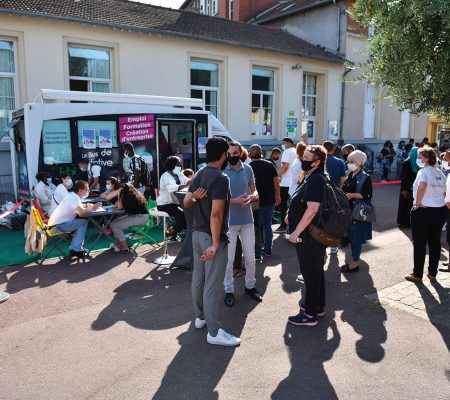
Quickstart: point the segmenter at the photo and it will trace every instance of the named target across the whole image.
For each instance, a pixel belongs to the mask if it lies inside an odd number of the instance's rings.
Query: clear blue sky
[[[178,9],[184,1],[185,0],[137,0],[142,3],[146,3],[171,8]]]

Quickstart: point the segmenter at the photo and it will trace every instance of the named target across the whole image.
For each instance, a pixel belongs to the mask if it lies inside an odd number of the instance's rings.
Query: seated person
[[[187,168],[182,171],[182,172],[185,177],[189,179],[187,180],[192,180],[192,179],[194,175],[194,171],[191,169]]]
[[[38,182],[34,188],[34,192],[36,196],[38,202],[45,214],[48,214],[51,206],[51,202],[53,193],[56,188],[52,183],[52,179],[49,173],[44,171],[42,171],[37,173],[36,178]]]
[[[126,214],[114,220],[111,224],[111,229],[118,241],[119,248],[113,248],[118,252],[125,252],[129,251],[125,238],[124,229],[133,226],[145,225],[149,219],[149,215],[147,209],[147,202],[144,196],[135,187],[130,184],[125,184],[119,189],[118,200],[116,203],[116,208],[124,210]]]
[[[98,209],[102,203],[90,204],[83,204],[81,200],[89,196],[89,187],[87,181],[76,181],[73,186],[73,191],[68,194],[61,202],[54,211],[50,217],[48,225],[52,226],[56,226],[56,229],[62,232],[74,232],[69,254],[69,258],[75,257],[80,258],[85,257],[86,253],[82,248],[88,224],[87,219],[79,218],[75,218],[78,216],[82,217],[90,212]]]
[[[72,188],[73,184],[72,179],[70,174],[63,174],[58,177],[59,183],[52,195],[51,204],[50,209],[48,215],[51,216],[51,215],[64,198],[68,195],[69,191],[68,190]]]
[[[169,216],[174,218],[175,222],[173,226],[169,228],[168,233],[171,240],[176,241],[177,234],[186,228],[186,222],[183,210],[173,193],[174,192],[187,188],[191,182],[181,173],[182,167],[180,158],[175,156],[170,156],[166,161],[163,168],[163,172],[160,179],[160,193],[156,200],[158,210],[166,212]]]
[[[89,184],[89,189],[92,191],[99,191],[101,183],[100,181],[101,175],[101,169],[102,169],[100,165],[94,164],[85,159],[79,162],[79,167],[82,172],[87,175],[87,179]]]
[[[100,197],[107,200],[116,203],[121,186],[121,185],[117,178],[111,177],[106,180],[106,191],[100,194]]]

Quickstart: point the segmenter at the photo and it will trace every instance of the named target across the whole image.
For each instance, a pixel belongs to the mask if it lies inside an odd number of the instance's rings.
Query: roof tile
[[[281,30],[242,22],[233,21],[221,18],[207,16],[183,10],[177,10],[149,5],[127,0],[0,0],[0,12],[13,13],[76,21],[100,25],[111,26],[128,30],[171,35],[199,40],[209,41],[244,47],[260,49],[270,51],[301,56],[338,63],[342,63],[342,58]]]

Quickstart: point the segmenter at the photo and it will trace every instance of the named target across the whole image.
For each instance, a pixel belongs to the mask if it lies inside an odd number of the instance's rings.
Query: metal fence
[[[13,176],[11,175],[0,175],[0,205],[4,204],[9,201],[11,201],[15,203],[16,200],[14,192]]]

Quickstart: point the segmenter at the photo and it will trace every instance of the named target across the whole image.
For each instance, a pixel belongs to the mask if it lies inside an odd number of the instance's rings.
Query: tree
[[[409,109],[412,114],[432,112],[450,121],[450,0],[357,0],[349,10],[350,16],[361,26],[373,26],[375,29],[368,48],[369,56],[367,62],[359,66],[365,68],[360,77],[368,80],[373,84],[385,87],[385,93],[401,110]]]

